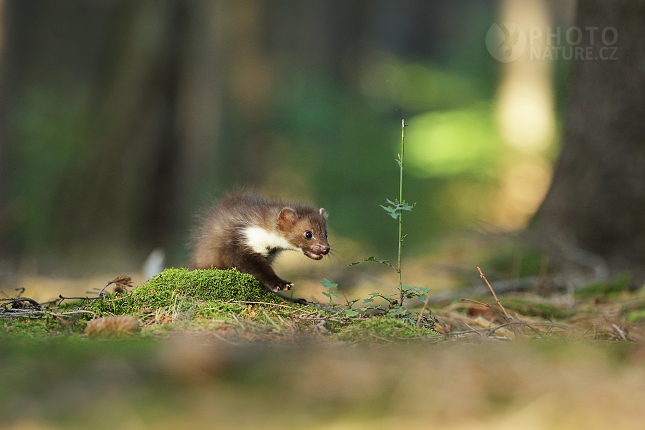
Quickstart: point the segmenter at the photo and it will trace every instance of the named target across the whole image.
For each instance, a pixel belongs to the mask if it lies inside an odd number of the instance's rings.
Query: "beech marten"
[[[302,251],[307,257],[318,261],[330,252],[327,236],[326,220],[328,215],[323,208],[317,209],[308,205],[265,201],[261,197],[244,194],[233,194],[221,200],[208,211],[194,237],[194,251],[192,257],[192,264],[195,269],[204,269],[213,267],[219,269],[237,268],[241,272],[251,274],[259,280],[267,290],[271,291],[288,300],[306,304],[302,299],[292,299],[277,293],[282,290],[290,290],[293,284],[278,277],[270,265],[282,250]]]

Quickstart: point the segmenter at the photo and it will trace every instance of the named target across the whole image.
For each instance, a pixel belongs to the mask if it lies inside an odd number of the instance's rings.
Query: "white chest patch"
[[[260,227],[248,227],[243,229],[242,233],[245,238],[245,243],[254,251],[264,256],[268,256],[271,250],[300,250],[291,244],[283,237],[275,233],[267,231]]]

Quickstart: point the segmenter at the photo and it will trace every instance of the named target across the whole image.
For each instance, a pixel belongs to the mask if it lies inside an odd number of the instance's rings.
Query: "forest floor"
[[[212,428],[325,429],[472,428],[642,428],[645,412],[645,297],[642,291],[630,291],[624,279],[601,283],[577,290],[554,293],[535,288],[498,293],[498,300],[478,290],[447,294],[432,300],[410,300],[410,313],[394,316],[383,299],[378,304],[384,311],[370,309],[347,313],[347,305],[329,303],[305,306],[272,300],[271,296],[220,297],[216,288],[203,297],[195,297],[193,284],[204,290],[198,279],[185,287],[169,271],[160,282],[134,287],[127,278],[116,279],[104,289],[111,294],[95,298],[108,280],[95,279],[73,286],[43,279],[29,283],[19,295],[33,300],[2,299],[4,317],[0,321],[0,366],[4,378],[0,388],[0,411],[3,428],[26,429],[125,428],[129,429]],[[47,294],[57,288],[63,297],[90,296],[88,300],[58,299],[46,304]],[[253,286],[239,294],[257,294]]]

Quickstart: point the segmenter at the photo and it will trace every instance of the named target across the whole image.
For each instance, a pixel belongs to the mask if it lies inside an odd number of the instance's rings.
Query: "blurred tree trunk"
[[[9,213],[6,231],[0,230],[0,248],[5,255],[9,252],[36,257],[49,269],[62,262],[82,267],[89,256],[104,256],[104,267],[120,265],[132,266],[132,257],[140,259],[155,246],[168,245],[173,227],[181,217],[183,205],[194,195],[176,188],[176,174],[183,174],[181,184],[186,188],[203,182],[210,172],[185,166],[199,160],[198,167],[212,160],[218,139],[217,119],[211,126],[203,125],[217,115],[218,88],[208,84],[196,90],[190,84],[204,84],[204,73],[213,72],[203,64],[213,64],[208,22],[213,12],[206,2],[164,2],[148,1],[126,2],[51,2],[44,0],[9,0],[4,3],[3,29],[5,33],[1,82],[0,127],[3,164],[13,166],[13,174],[1,177],[13,201],[0,212]],[[178,118],[178,103],[187,104],[185,112],[200,112],[194,116]],[[194,144],[201,145],[201,150],[190,149]],[[7,250],[7,243],[19,244]]]
[[[627,268],[641,281],[645,259],[645,3],[641,1],[628,1],[612,2],[597,0],[578,1],[577,21],[576,26],[584,30],[589,27],[599,28],[593,48],[596,55],[601,44],[601,33],[604,28],[614,27],[618,35],[616,59],[574,61],[569,88],[569,101],[561,153],[555,169],[552,185],[536,217],[536,221],[551,234],[566,240],[583,250],[596,254],[607,262],[611,275]],[[607,36],[610,43],[614,36],[610,31]],[[611,49],[602,53],[611,54]]]

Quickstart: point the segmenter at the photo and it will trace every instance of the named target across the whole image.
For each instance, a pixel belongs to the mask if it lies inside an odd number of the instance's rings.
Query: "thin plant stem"
[[[477,268],[480,274],[480,276],[485,282],[489,288],[497,303],[503,311],[507,321],[511,321],[511,319],[507,312],[497,297],[492,287],[485,276],[479,266]]]
[[[399,281],[400,301],[400,305],[403,306],[404,293],[402,283],[401,261],[402,247],[402,212],[404,211],[399,211],[399,216],[398,223],[399,221],[398,236],[399,243],[398,250],[398,261],[397,270]],[[403,200],[403,172],[404,150],[404,141],[405,123],[403,118],[402,120],[402,127],[401,150],[399,161],[400,167],[399,199],[398,203],[401,204]]]

